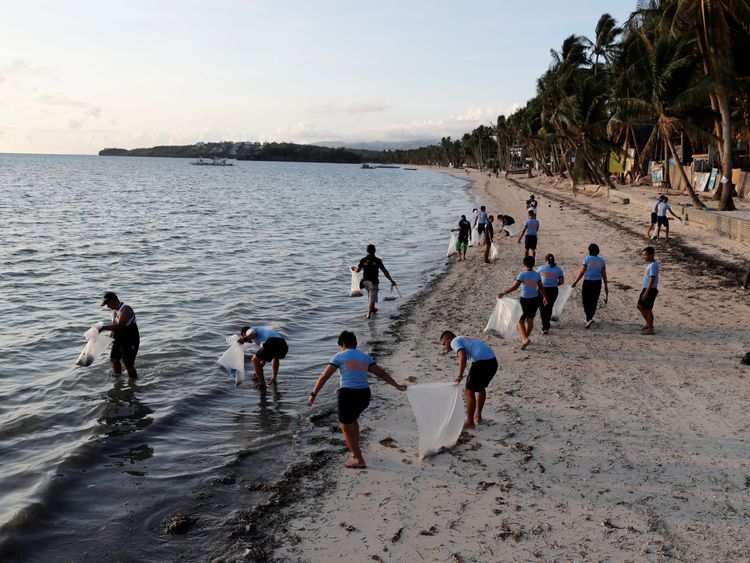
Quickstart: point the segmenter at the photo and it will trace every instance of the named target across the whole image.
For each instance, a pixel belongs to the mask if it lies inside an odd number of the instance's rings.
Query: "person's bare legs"
[[[475,394],[477,399],[476,404],[476,410],[474,416],[474,420],[476,424],[480,424],[482,421],[482,410],[485,403],[486,397],[486,390],[482,390],[482,391]]]
[[[122,375],[122,368],[121,363],[119,359],[111,359],[111,364],[113,371],[115,375]]]
[[[279,367],[279,359],[277,358],[273,358],[271,364],[272,368],[272,372],[271,385],[276,384]]]
[[[134,379],[138,377],[137,371],[134,365],[132,363],[131,365],[125,364],[125,367],[127,371],[129,378]]]
[[[653,313],[645,308],[638,304],[637,308],[644,318],[646,322],[646,326],[643,327],[642,332],[649,333],[647,334],[652,334],[654,329],[653,325],[654,319]]]
[[[255,378],[258,383],[262,388],[266,386],[263,369],[265,362],[259,358],[255,355],[253,355],[252,360],[255,372]]]
[[[657,224],[656,233],[656,240],[659,240],[660,236],[661,229],[661,225]]]
[[[669,226],[668,222],[666,226],[665,224],[665,240],[669,240]]]
[[[346,444],[352,455],[352,459],[345,463],[346,467],[353,468],[365,468],[366,464],[359,446],[359,430],[358,421],[355,420],[353,423],[348,424],[340,423],[340,427],[343,433]]]
[[[474,392],[469,389],[465,389],[466,405],[467,418],[464,424],[464,428],[466,429],[475,428],[474,418],[476,407],[476,400]]]
[[[526,325],[524,320],[519,320],[517,324],[519,332],[522,338],[522,350],[526,347],[530,341],[529,338],[529,334],[526,329]]]

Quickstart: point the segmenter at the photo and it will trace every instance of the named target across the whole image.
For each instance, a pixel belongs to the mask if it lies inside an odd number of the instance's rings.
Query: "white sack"
[[[457,253],[456,247],[456,243],[457,239],[455,234],[451,234],[451,238],[448,247],[446,256],[450,257],[452,255]]]
[[[513,236],[517,236],[520,232],[520,228],[514,224],[512,225],[507,225],[502,228],[502,230],[508,233],[508,235]]]
[[[522,315],[522,309],[519,301],[508,297],[498,299],[495,307],[483,332],[492,332],[504,339],[511,340],[520,337],[517,326],[518,321]]]
[[[553,306],[551,316],[551,320],[555,321],[559,321],[560,316],[564,307],[572,292],[572,287],[569,285],[564,285],[559,287],[558,296]]]
[[[76,365],[83,366],[90,366],[107,348],[113,340],[109,334],[104,334],[98,330],[104,325],[100,322],[94,325],[83,334],[87,341],[76,362]]]
[[[489,259],[490,261],[494,261],[498,258],[499,254],[499,250],[498,249],[494,243],[492,243],[491,246],[490,254],[489,255]]]
[[[459,384],[452,382],[436,382],[410,386],[405,390],[417,422],[419,437],[419,458],[423,459],[438,452],[444,448],[449,448],[455,445],[463,429],[464,413],[464,405],[462,399],[462,388]]]
[[[240,336],[236,335],[231,335],[226,338],[227,343],[231,346],[217,359],[218,363],[226,369],[230,375],[235,374],[235,385],[239,387],[245,380],[245,351],[248,345],[239,343]]]
[[[481,245],[481,237],[477,227],[475,225],[472,229],[471,234],[469,246],[477,246]]]
[[[351,280],[350,297],[358,297],[364,295],[360,288],[360,284],[361,274],[351,270]]]

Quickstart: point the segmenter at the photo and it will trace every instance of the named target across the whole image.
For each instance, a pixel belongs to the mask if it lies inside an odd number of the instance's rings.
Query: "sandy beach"
[[[455,355],[439,355],[438,337],[443,329],[485,340],[495,351],[501,368],[488,389],[484,424],[463,434],[456,447],[423,461],[418,460],[416,426],[406,396],[378,382],[373,385],[374,402],[361,419],[367,470],[355,471],[341,467],[346,454],[301,484],[304,500],[288,506],[274,522],[271,533],[280,544],[272,559],[303,561],[599,561],[679,560],[746,561],[750,556],[750,471],[749,368],[739,362],[750,347],[750,298],[739,290],[734,280],[743,250],[740,244],[678,224],[673,227],[674,244],[658,243],[656,259],[663,265],[654,336],[639,335],[642,320],[635,307],[644,268],[639,252],[646,244],[647,214],[636,206],[618,206],[558,189],[545,180],[525,179],[519,183],[473,174],[479,199],[494,214],[501,212],[522,219],[529,192],[540,200],[539,255],[553,251],[570,284],[590,242],[599,243],[610,276],[610,302],[601,305],[593,329],[585,330],[579,289],[575,289],[559,324],[545,337],[536,325],[529,348],[482,333],[499,291],[509,286],[519,270],[523,249],[514,238],[499,238],[500,258],[485,266],[477,248],[470,248],[466,263],[455,263],[413,307],[407,323],[397,323],[393,353],[379,361],[401,382],[451,381],[457,372]],[[708,250],[718,261],[702,261],[697,252]]]

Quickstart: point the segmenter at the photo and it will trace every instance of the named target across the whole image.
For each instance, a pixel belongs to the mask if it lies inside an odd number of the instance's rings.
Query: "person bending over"
[[[265,388],[266,384],[264,376],[264,366],[270,361],[272,369],[271,385],[276,385],[280,360],[284,359],[288,352],[288,346],[286,341],[282,336],[272,329],[259,327],[250,327],[246,326],[241,328],[241,337],[238,342],[241,344],[246,343],[251,341],[260,347],[258,351],[253,355],[252,360],[255,372],[255,378],[261,388]]]

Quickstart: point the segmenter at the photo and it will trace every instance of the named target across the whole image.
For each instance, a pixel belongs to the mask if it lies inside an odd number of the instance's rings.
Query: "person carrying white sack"
[[[486,388],[497,372],[498,363],[494,353],[485,343],[478,339],[470,339],[463,336],[456,336],[453,332],[446,330],[440,335],[440,340],[445,352],[455,351],[458,357],[458,374],[454,382],[460,383],[463,378],[468,358],[472,362],[467,376],[465,393],[466,401],[466,420],[463,427],[469,429],[482,422],[482,410],[486,400]]]
[[[522,338],[522,342],[521,349],[525,349],[531,341],[529,337],[533,329],[533,321],[540,303],[539,296],[541,292],[542,302],[544,305],[548,305],[546,290],[542,284],[542,279],[540,274],[533,269],[534,265],[534,258],[530,256],[526,256],[523,260],[524,270],[519,273],[513,286],[502,292],[497,295],[499,299],[521,287],[521,295],[519,300],[523,313],[518,322],[518,328]]]
[[[113,342],[110,357],[112,368],[116,375],[122,375],[121,360],[125,367],[130,379],[136,379],[138,375],[134,364],[139,349],[140,337],[135,314],[132,308],[119,300],[116,294],[112,292],[105,292],[101,305],[113,310],[113,319],[112,324],[102,326],[99,331],[111,331]]]
[[[286,340],[274,330],[260,327],[251,327],[245,326],[240,330],[241,338],[237,341],[240,345],[252,341],[261,348],[253,355],[252,360],[255,372],[255,378],[260,388],[265,388],[266,384],[263,369],[266,363],[271,362],[272,370],[271,384],[276,385],[280,359],[284,359],[288,352],[288,346]]]
[[[550,253],[545,256],[545,264],[536,269],[542,279],[542,284],[546,292],[547,302],[540,305],[540,315],[542,323],[542,334],[547,335],[550,329],[553,308],[558,296],[559,290],[559,286],[564,284],[564,274],[562,269],[556,264],[554,255]]]

